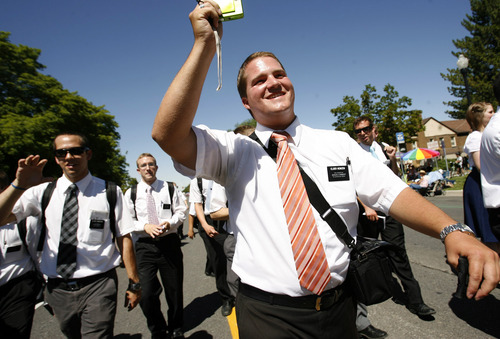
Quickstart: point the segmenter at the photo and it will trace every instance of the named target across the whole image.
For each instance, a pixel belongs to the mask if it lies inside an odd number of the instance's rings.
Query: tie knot
[[[289,134],[288,133],[283,131],[278,132],[274,131],[271,136],[271,140],[278,143],[282,141],[287,141]]]
[[[150,186],[149,185],[146,189],[146,191],[148,194],[152,194],[152,187]]]
[[[78,188],[76,184],[71,184],[68,189],[68,193],[71,194],[73,194],[77,192]]]

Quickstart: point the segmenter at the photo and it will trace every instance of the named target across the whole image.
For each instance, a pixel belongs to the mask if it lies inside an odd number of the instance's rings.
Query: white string
[[[222,59],[221,42],[220,38],[216,29],[213,29],[216,43],[217,58],[217,62],[218,82],[218,86],[216,90],[217,91],[221,90],[222,84]]]

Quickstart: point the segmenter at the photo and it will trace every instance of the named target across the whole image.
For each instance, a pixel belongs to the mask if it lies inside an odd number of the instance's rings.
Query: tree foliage
[[[409,110],[412,103],[411,99],[405,96],[400,98],[398,93],[392,85],[388,84],[384,87],[384,94],[380,95],[374,86],[367,84],[359,99],[357,99],[352,96],[346,96],[342,99],[344,104],[332,109],[331,113],[335,116],[336,120],[332,125],[338,130],[344,131],[348,133],[355,139],[356,139],[353,129],[353,124],[356,118],[362,115],[370,116],[379,129],[379,135],[378,140],[392,145],[396,145],[396,132],[404,132],[406,142],[418,132],[423,130],[421,114],[422,110]]]
[[[470,0],[472,15],[466,15],[466,19],[461,22],[462,26],[469,31],[470,35],[458,40],[453,40],[453,43],[458,50],[451,53],[456,57],[462,54],[469,59],[468,76],[468,80],[472,103],[482,101],[489,102],[495,105],[500,104],[496,100],[493,94],[492,85],[494,79],[500,72],[500,2],[497,0]],[[442,77],[452,84],[448,89],[449,93],[458,99],[454,101],[443,102],[453,109],[446,111],[451,117],[458,119],[463,119],[468,106],[464,79],[458,68],[447,69],[447,74],[441,73]]]
[[[114,117],[102,106],[95,106],[77,93],[66,90],[55,78],[40,73],[46,67],[37,61],[41,50],[29,47],[10,43],[9,38],[10,33],[0,31],[0,168],[8,173],[10,177],[14,177],[18,159],[25,157],[30,154],[37,154],[50,160],[44,170],[44,175],[56,177],[61,175],[61,170],[53,159],[52,139],[61,132],[79,132],[87,136],[94,155],[88,166],[92,174],[106,180],[112,180],[121,186],[130,180],[126,170],[127,164],[118,147],[119,134],[117,130],[118,124],[114,121]]]

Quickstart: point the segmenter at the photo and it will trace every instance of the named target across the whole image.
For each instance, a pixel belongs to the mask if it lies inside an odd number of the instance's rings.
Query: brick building
[[[463,147],[467,137],[472,130],[465,119],[445,121],[439,121],[431,117],[423,119],[424,131],[420,132],[415,136],[411,137],[411,142],[406,143],[407,150],[411,150],[418,147],[423,148],[438,150],[443,156],[442,143],[444,141],[445,150],[447,159],[456,159],[456,152],[460,152],[463,153]]]

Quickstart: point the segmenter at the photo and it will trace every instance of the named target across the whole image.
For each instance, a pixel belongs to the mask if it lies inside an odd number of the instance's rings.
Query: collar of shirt
[[[88,172],[87,176],[86,176],[81,180],[75,183],[78,188],[79,193],[80,192],[85,192],[85,191],[91,182],[92,180],[92,176],[90,172]],[[64,176],[60,177],[57,183],[58,189],[62,192],[66,192],[69,187],[73,184],[67,177],[63,175]]]
[[[284,131],[289,134],[293,142],[297,146],[299,146],[301,138],[302,132],[302,127],[297,116],[295,119]],[[266,127],[257,123],[255,132],[258,137],[265,146],[268,147],[269,142],[271,135],[275,130]]]
[[[160,189],[159,185],[161,184],[157,178],[151,185],[147,184],[145,181],[141,180],[142,181],[138,184],[138,188],[142,189],[145,193],[147,189],[147,188],[151,186],[152,190],[158,192]]]

